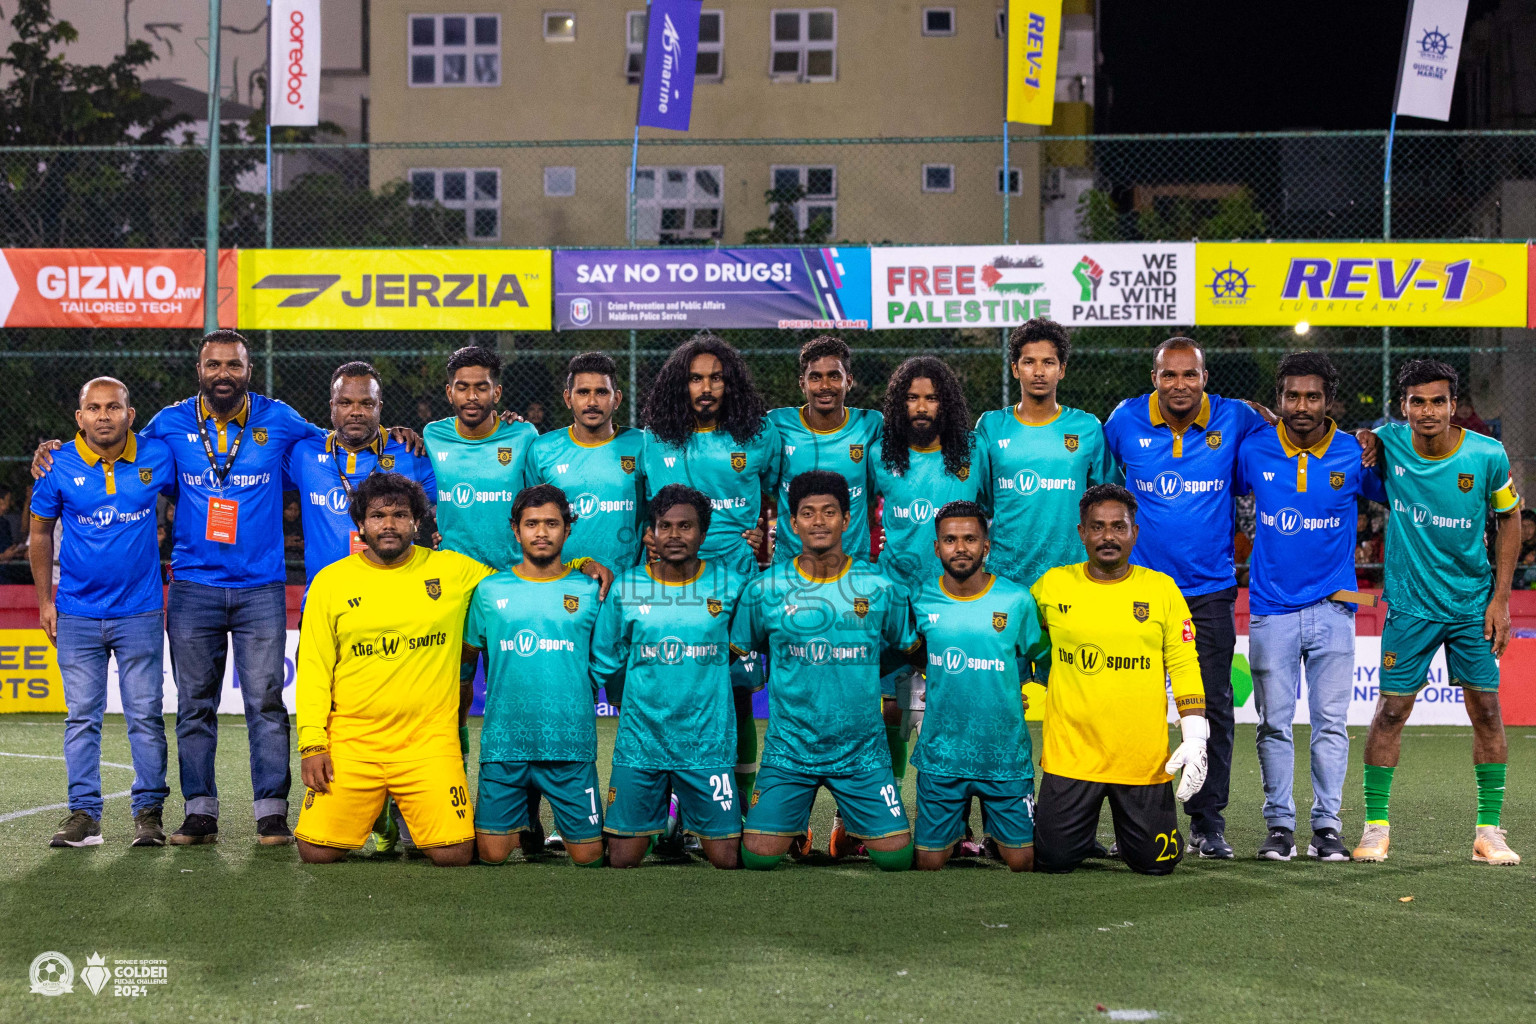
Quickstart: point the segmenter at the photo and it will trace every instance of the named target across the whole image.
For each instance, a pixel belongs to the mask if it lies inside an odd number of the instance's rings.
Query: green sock
[[[737,767],[734,773],[737,797],[741,814],[745,818],[757,775],[757,762],[759,754],[759,741],[755,720],[752,716],[750,692],[737,688],[734,692],[737,735]]]
[[[743,866],[749,870],[766,871],[774,869],[783,859],[783,855],[775,856],[768,856],[760,855],[750,852],[743,843],[740,849]]]
[[[458,731],[459,743],[462,756],[467,759],[469,752],[469,730],[467,725],[460,727]]]
[[[891,764],[893,775],[898,782],[904,779],[907,764],[908,748],[901,725],[886,725],[886,736],[891,758]]]
[[[1364,783],[1365,819],[1367,824],[1388,824],[1388,810],[1391,787],[1395,768],[1365,764],[1364,769]]]
[[[1499,826],[1501,822],[1501,813],[1505,789],[1507,765],[1502,763],[1485,763],[1474,765],[1478,789],[1477,826]]]
[[[907,845],[896,851],[880,851],[868,848],[868,854],[871,860],[880,870],[888,872],[909,870],[913,861],[914,851],[914,845],[910,840]]]
[[[575,867],[582,868],[599,868],[603,867],[605,858],[601,856],[591,861],[583,863],[577,862],[573,859],[571,862]]]

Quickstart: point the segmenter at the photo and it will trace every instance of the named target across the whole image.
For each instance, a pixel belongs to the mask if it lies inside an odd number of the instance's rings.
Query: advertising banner
[[[547,250],[455,249],[319,250],[241,250],[240,255],[239,317],[242,329],[549,330],[551,253]]]
[[[873,328],[1012,327],[1032,317],[1046,317],[1070,326],[1109,325],[1187,325],[1195,322],[1194,243],[1085,243],[1069,245],[1017,245],[875,248],[870,251]]]
[[[644,70],[640,90],[637,124],[687,132],[689,128],[701,17],[701,0],[650,0],[647,13],[647,35]]]
[[[1449,119],[1459,55],[1462,47],[1468,0],[1411,0],[1405,31],[1394,109],[1395,113],[1445,121]]]
[[[688,328],[866,329],[870,327],[870,251],[862,248],[788,248],[784,249],[669,249],[565,251],[554,253],[556,323],[557,330]]]
[[[1292,325],[1304,321],[1315,325],[1521,327],[1527,323],[1527,252],[1524,244],[1384,242],[1345,243],[1321,241],[1276,243],[1197,243],[1195,260],[1197,290],[1195,322],[1201,325]]]
[[[41,629],[0,629],[0,712],[63,712],[67,710],[57,659],[57,652]],[[175,690],[173,685],[170,691],[174,699]]]
[[[1006,121],[1047,125],[1052,123],[1062,15],[1062,0],[1010,0],[1007,9],[1007,26]]]
[[[203,302],[205,267],[203,250],[107,249],[0,249],[0,327],[40,327],[201,329],[204,325]],[[219,251],[219,325],[235,327],[236,251]]]
[[[319,122],[321,67],[321,0],[270,0],[269,68],[275,69],[270,96],[270,123],[274,126],[316,126]]]

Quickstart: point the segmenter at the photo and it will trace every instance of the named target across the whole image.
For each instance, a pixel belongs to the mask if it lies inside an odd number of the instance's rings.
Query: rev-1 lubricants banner
[[[559,251],[554,256],[556,330],[688,328],[867,329],[870,325],[870,251],[862,248],[668,249]]]
[[[550,252],[546,250],[473,249],[315,250],[241,250],[240,257],[239,313],[241,329],[546,330],[550,328]]]
[[[1033,317],[1046,317],[1070,326],[1109,325],[1187,325],[1195,322],[1194,283],[1195,247],[1193,243],[1133,244],[1082,244],[873,248],[870,253],[873,328],[1010,327]]]
[[[1523,327],[1527,318],[1527,260],[1525,244],[1390,242],[1345,243],[1322,241],[1277,243],[1197,243],[1196,248],[1196,323],[1203,325],[1293,325],[1303,321],[1317,325]]]

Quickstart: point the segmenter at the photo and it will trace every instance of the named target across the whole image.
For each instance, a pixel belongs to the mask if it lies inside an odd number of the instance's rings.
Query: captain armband
[[[1187,710],[1195,710],[1203,712],[1206,705],[1205,697],[1202,693],[1201,695],[1190,695],[1175,698],[1176,707],[1181,713]]]
[[[1512,480],[1507,480],[1504,486],[1497,490],[1490,499],[1490,504],[1495,513],[1501,516],[1507,516],[1516,512],[1521,504],[1521,499],[1515,490]]]

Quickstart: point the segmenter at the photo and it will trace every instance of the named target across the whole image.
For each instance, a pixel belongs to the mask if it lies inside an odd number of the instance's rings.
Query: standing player
[[[1498,698],[1500,658],[1510,637],[1509,595],[1520,544],[1519,510],[1521,503],[1510,478],[1507,453],[1498,441],[1453,425],[1459,380],[1453,368],[1437,360],[1421,359],[1405,362],[1397,376],[1406,423],[1379,427],[1370,446],[1390,500],[1384,596],[1390,607],[1381,640],[1380,698],[1367,736],[1364,760],[1365,829],[1352,859],[1383,862],[1389,853],[1389,793],[1400,754],[1401,732],[1427,679],[1431,657],[1443,644],[1451,683],[1462,687],[1473,730],[1473,757],[1478,793],[1473,861],[1495,865],[1517,865],[1521,858],[1508,847],[1501,824],[1508,748]],[[1499,517],[1493,571],[1483,537],[1487,510]]]
[[[1198,658],[1194,649],[1195,631],[1184,598],[1170,577],[1130,562],[1138,538],[1136,498],[1126,489],[1113,484],[1094,486],[1083,494],[1078,532],[1089,556],[1087,562],[1050,569],[1031,588],[1052,650],[1045,714],[1041,783],[1035,820],[1037,868],[1050,872],[1071,872],[1092,850],[1102,803],[1109,798],[1117,845],[1126,864],[1139,874],[1170,874],[1183,855],[1171,775],[1183,767],[1178,796],[1186,801],[1205,781],[1207,732]],[[1184,740],[1169,758],[1164,679],[1171,685]]]
[[[800,836],[810,845],[809,817],[818,787],[827,787],[847,820],[849,833],[863,840],[872,860],[883,870],[907,870],[912,860],[911,832],[890,765],[879,711],[881,654],[889,650],[916,652],[907,595],[872,565],[845,555],[840,542],[850,520],[847,481],[831,471],[813,470],[792,480],[786,512],[803,548],[794,561],[779,563],[747,585],[730,632],[735,653],[766,652],[774,677],[769,692],[771,710],[761,773],[750,799],[741,851],[746,867],[764,870],[774,868]]]
[[[550,801],[557,827],[573,863],[586,868],[602,865],[602,817],[596,769],[595,687],[588,667],[592,659],[592,633],[600,605],[599,584],[561,563],[561,554],[573,521],[567,494],[549,484],[522,490],[512,505],[512,520],[522,562],[482,583],[470,607],[465,633],[468,656],[487,655],[487,689],[474,826],[480,859],[495,864],[505,862],[521,832],[533,832],[530,810],[540,793]]]
[[[1201,858],[1231,859],[1235,854],[1225,839],[1223,811],[1228,800],[1234,730],[1231,666],[1236,639],[1234,612],[1237,590],[1234,566],[1234,472],[1239,448],[1250,434],[1267,428],[1265,418],[1244,402],[1206,393],[1207,376],[1203,352],[1193,340],[1176,336],[1155,349],[1152,394],[1122,401],[1104,426],[1108,448],[1125,470],[1127,487],[1141,500],[1140,525],[1145,531],[1133,555],[1134,562],[1173,577],[1188,604],[1193,622],[1210,727],[1209,770],[1204,787],[1184,807],[1191,818],[1191,842]]]
[[[618,573],[635,564],[641,552],[640,527],[642,478],[637,467],[644,435],[636,429],[615,426],[613,419],[623,397],[616,385],[616,365],[607,354],[588,351],[571,358],[563,400],[575,417],[571,427],[542,434],[530,448],[526,461],[523,486],[550,484],[577,495],[573,500],[574,526],[564,550],[566,558],[589,557]]]
[[[729,641],[730,624],[746,577],[719,563],[702,561],[697,554],[713,514],[707,497],[695,490],[675,484],[662,488],[650,505],[650,526],[659,560],[621,573],[601,609],[593,642],[594,675],[607,689],[610,703],[621,704],[606,815],[610,864],[615,867],[636,867],[643,859],[653,838],[667,831],[670,788],[677,796],[682,828],[700,837],[705,855],[716,868],[737,868],[743,797],[732,786],[735,745],[732,704]]]
[[[945,570],[938,579],[925,581],[913,604],[916,629],[924,644],[929,706],[926,726],[912,761],[917,769],[917,868],[936,871],[948,860],[965,833],[967,809],[973,796],[981,801],[983,827],[1012,871],[1033,869],[1033,766],[1018,664],[1034,656],[1041,637],[1035,601],[1025,587],[984,570],[989,552],[986,510],[972,501],[955,501],[942,506],[935,515],[936,553]]]
[[[376,473],[360,482],[350,512],[367,548],[319,570],[308,591],[297,664],[297,710],[302,779],[308,789],[297,827],[300,857],[307,863],[337,862],[364,843],[388,796],[394,798],[418,846],[436,865],[468,865],[474,850],[465,772],[455,733],[458,700],[457,667],[462,648],[465,612],[476,587],[492,570],[460,554],[423,548],[413,542],[429,507],[420,485],[396,473]]]
[[[1359,444],[1327,418],[1326,408],[1335,398],[1339,377],[1331,361],[1319,352],[1287,354],[1276,373],[1277,408],[1282,422],[1273,429],[1252,434],[1239,451],[1236,492],[1255,495],[1255,534],[1250,566],[1250,660],[1259,717],[1257,744],[1265,798],[1264,815],[1269,835],[1257,852],[1261,859],[1288,861],[1295,855],[1296,810],[1292,790],[1295,758],[1291,728],[1304,664],[1309,703],[1311,780],[1314,795],[1308,856],[1333,863],[1351,859],[1340,835],[1340,807],[1349,751],[1347,719],[1354,679],[1355,653],[1354,609],[1356,577],[1354,557],[1359,496],[1385,502],[1379,478],[1361,465]]]
[[[1091,413],[1060,405],[1056,393],[1065,375],[1071,346],[1066,329],[1051,320],[1034,318],[1011,331],[1009,342],[1010,373],[1020,382],[1021,399],[1013,408],[985,412],[977,422],[978,474],[985,492],[982,501],[1005,528],[995,531],[989,570],[1029,587],[1048,568],[1075,562],[1082,553],[1072,529],[1077,517],[1076,503],[1089,486],[1110,481],[1116,471],[1100,423]]]

